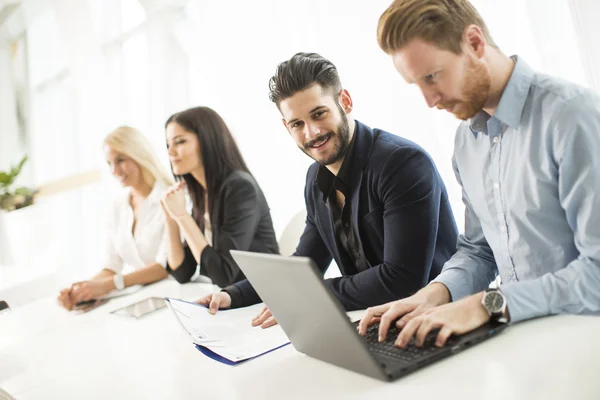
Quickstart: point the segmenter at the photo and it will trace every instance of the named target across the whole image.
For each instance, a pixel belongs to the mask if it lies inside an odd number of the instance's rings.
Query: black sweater
[[[207,276],[218,286],[225,287],[246,278],[228,252],[233,249],[256,252],[277,254],[279,250],[268,205],[263,193],[254,178],[248,173],[241,171],[235,171],[226,178],[214,203],[215,205],[211,218],[212,246],[206,246],[200,256],[200,274]],[[184,243],[184,259],[182,263],[176,270],[167,265],[167,270],[180,283],[188,282],[194,274],[198,266],[187,243]]]

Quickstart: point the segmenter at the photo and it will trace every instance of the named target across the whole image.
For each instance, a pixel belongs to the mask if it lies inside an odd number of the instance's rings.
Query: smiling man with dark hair
[[[378,129],[373,129],[351,117],[353,103],[349,92],[343,88],[335,64],[315,53],[299,53],[280,64],[270,82],[270,98],[280,110],[284,125],[300,149],[316,161],[308,170],[305,191],[307,214],[306,226],[294,256],[310,257],[324,273],[334,258],[342,273],[341,277],[326,280],[326,284],[347,310],[363,308],[411,295],[426,285],[439,274],[443,265],[455,252],[457,232],[445,187],[430,156],[419,146],[403,138]],[[214,312],[219,308],[238,307],[258,303],[260,299],[248,281],[242,281],[200,300]],[[265,310],[253,323],[264,327],[276,323],[269,311]]]

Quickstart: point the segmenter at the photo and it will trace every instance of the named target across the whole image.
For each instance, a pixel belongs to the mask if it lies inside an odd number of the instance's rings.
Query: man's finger
[[[267,309],[263,311],[263,312],[259,317],[252,322],[252,326],[258,326],[263,324],[268,318],[272,316],[271,311]]]
[[[264,321],[264,319],[268,318],[269,310],[267,307],[264,307],[261,311],[255,318],[256,322],[257,321],[261,320]]]
[[[219,308],[219,300],[218,296],[212,296],[209,306],[209,313],[215,315]]]
[[[397,321],[396,325],[399,330],[400,328],[400,330],[404,328],[406,324],[414,318],[420,315],[420,313],[416,310],[406,314],[401,318]]]
[[[363,336],[366,335],[367,328],[373,324],[374,324],[374,318],[379,318],[385,311],[385,304],[380,306],[367,308],[366,312],[360,321],[358,326],[358,330],[359,334]]]
[[[408,322],[406,326],[402,330],[398,336],[397,341],[396,339],[395,345],[402,348],[406,347],[417,330],[422,322],[422,318],[418,317]]]
[[[364,331],[364,334],[361,334],[360,330],[359,332],[359,328],[357,325],[357,328],[359,335],[366,336],[367,331],[368,327],[369,327],[375,324],[380,323],[381,318],[379,317],[373,317],[368,323],[368,324]]]
[[[453,333],[452,329],[446,325],[439,331],[435,344],[439,347],[443,347],[446,343],[448,339]]]
[[[275,325],[278,323],[276,319],[272,316],[271,316],[263,323],[261,324],[261,328],[264,329]]]
[[[417,347],[422,347],[428,334],[430,333],[432,329],[438,328],[441,324],[437,323],[430,317],[425,316],[420,326],[415,335],[415,343]]]
[[[251,326],[257,326],[259,325],[257,321],[259,321],[259,320],[264,312],[263,310],[262,312],[252,319],[251,324]]]
[[[379,340],[380,342],[385,340],[390,326],[395,320],[409,311],[408,307],[400,303],[396,303],[387,310],[381,317],[379,328]]]
[[[265,306],[260,312],[260,313],[253,318],[253,321],[255,321],[259,319],[267,310],[268,312],[268,307]]]
[[[272,314],[271,314],[270,310],[266,309],[260,316],[257,320],[257,323],[260,324],[264,323],[267,319],[271,317]]]

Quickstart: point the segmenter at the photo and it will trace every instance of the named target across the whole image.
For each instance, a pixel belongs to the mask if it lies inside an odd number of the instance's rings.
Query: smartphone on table
[[[111,311],[112,314],[128,316],[134,318],[139,319],[154,312],[166,307],[166,302],[164,298],[158,297],[151,297],[140,301],[118,309]]]

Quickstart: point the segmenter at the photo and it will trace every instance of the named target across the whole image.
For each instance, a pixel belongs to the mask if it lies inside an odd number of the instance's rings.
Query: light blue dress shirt
[[[446,263],[442,272],[435,281],[446,284],[454,301],[485,289],[499,272],[502,282],[500,288],[506,296],[512,321],[559,313],[597,313],[600,309],[600,98],[589,90],[556,78],[534,72],[523,60],[513,56],[515,66],[493,117],[483,111],[459,126],[456,137],[453,164],[457,178],[463,189],[463,201],[466,207],[465,233],[459,237],[457,253]]]

